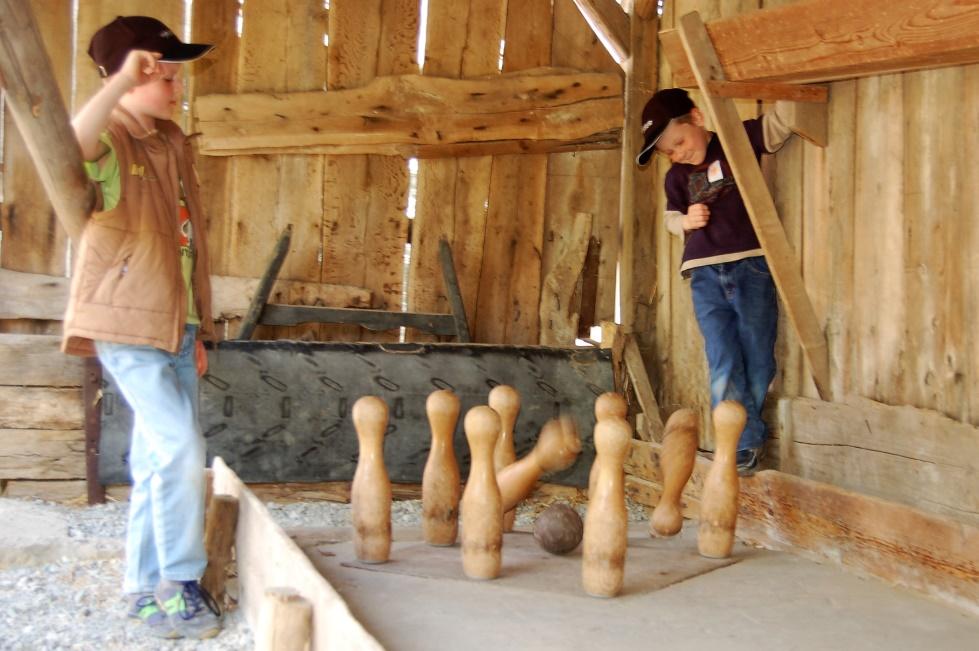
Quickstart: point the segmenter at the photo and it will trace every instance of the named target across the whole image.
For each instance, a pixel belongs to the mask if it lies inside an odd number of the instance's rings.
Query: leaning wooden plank
[[[925,513],[913,508],[772,470],[764,470],[749,478],[742,478],[736,535],[744,541],[771,549],[789,551],[817,560],[835,562],[857,572],[920,591],[975,614],[979,614],[979,528],[944,517]],[[691,479],[684,491],[684,497],[699,500],[710,461],[698,456]],[[655,459],[662,450],[659,444],[633,441],[633,456]],[[655,485],[661,481],[657,463],[650,462],[641,478]]]
[[[638,435],[645,440],[662,440],[664,425],[659,410],[658,403],[646,370],[645,364],[634,335],[626,335],[623,353],[624,362],[648,427],[637,431]]]
[[[219,457],[213,461],[215,493],[236,496],[239,501],[239,514],[236,535],[236,555],[241,592],[241,603],[249,625],[253,628],[257,626],[262,599],[267,587],[286,586],[294,589],[313,604],[313,651],[329,649],[380,650],[381,646],[353,616],[342,598],[316,569],[300,549],[272,519],[266,508]]]
[[[79,430],[10,429],[0,429],[0,479],[28,479],[37,480],[76,479],[85,475],[85,445],[84,432]]]
[[[4,243],[0,250],[0,267],[28,272],[65,275],[67,263],[67,235],[58,223],[56,215],[23,138],[17,130],[12,116],[8,114],[2,116],[3,124],[2,152],[3,172],[1,179],[3,200],[0,206],[0,229],[4,234]],[[51,61],[57,84],[65,98],[71,97],[73,7],[62,0],[31,0],[35,19]]]
[[[918,0],[896,3],[886,0],[805,0],[780,7],[752,12],[709,23],[707,30],[716,48],[725,78],[731,81],[778,80],[796,82],[822,81],[979,62],[979,4],[954,0]],[[694,87],[698,84],[684,54],[677,29],[661,32],[662,46],[673,71],[674,86]]]
[[[379,77],[360,88],[326,92],[260,93],[203,96],[196,101],[202,154],[232,155],[241,151],[270,153],[308,148],[330,153],[332,146],[347,154],[358,150],[385,153],[417,152],[422,155],[427,147],[442,148],[454,144],[549,141],[558,144],[585,141],[621,127],[621,81],[617,75],[605,73],[568,73],[545,75],[506,75],[496,79],[452,79],[415,75]]]
[[[6,100],[62,226],[72,240],[78,242],[95,200],[94,189],[83,170],[81,151],[70,125],[65,102],[57,85],[50,61],[34,21],[28,0],[2,0],[0,6],[0,72]]]
[[[905,406],[891,406],[852,396],[843,404],[800,398],[781,400],[779,406],[780,431],[782,436],[780,466],[783,471],[900,502],[979,526],[979,429],[932,411]]]
[[[789,243],[733,101],[728,98],[717,98],[704,91],[703,98],[730,164],[759,241],[763,249],[782,302],[801,343],[820,397],[830,399],[829,368],[827,344],[805,288],[796,257]],[[724,80],[715,52],[700,16],[695,12],[682,16],[678,28],[686,51],[702,89],[712,80]]]
[[[83,363],[82,358],[66,355],[60,351],[61,337],[54,335],[44,335],[0,334],[0,385],[47,387],[78,387],[82,385],[83,375]]]
[[[0,386],[0,403],[3,407],[0,413],[0,428],[23,429],[79,430],[83,428],[84,416],[81,388],[63,388]]]

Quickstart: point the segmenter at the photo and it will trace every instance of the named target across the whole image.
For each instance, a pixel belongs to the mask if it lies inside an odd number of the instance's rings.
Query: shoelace
[[[192,619],[195,616],[206,606],[215,616],[220,616],[220,610],[216,602],[209,592],[196,581],[192,581],[184,583],[182,592],[185,603],[188,607],[185,611],[180,613],[181,617],[186,620]]]

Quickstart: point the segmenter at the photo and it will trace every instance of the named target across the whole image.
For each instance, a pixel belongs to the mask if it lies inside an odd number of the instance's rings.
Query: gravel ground
[[[0,651],[48,651],[63,650],[92,651],[136,651],[166,649],[176,651],[237,651],[253,648],[253,638],[240,610],[233,608],[226,613],[223,632],[213,640],[168,642],[145,637],[136,623],[125,617],[125,605],[120,593],[123,567],[122,559],[127,503],[114,503],[93,507],[74,507],[33,500],[19,500],[20,505],[29,504],[31,512],[67,524],[67,538],[53,543],[12,548],[0,541]],[[350,525],[350,505],[326,502],[268,504],[272,516],[285,529],[312,527],[342,527]],[[392,508],[393,527],[420,526],[421,501],[395,501]],[[532,503],[518,507],[517,526],[529,526],[546,504]],[[646,512],[642,506],[629,502],[630,521],[646,520]],[[584,517],[584,503],[574,507]],[[17,526],[7,521],[6,527]]]

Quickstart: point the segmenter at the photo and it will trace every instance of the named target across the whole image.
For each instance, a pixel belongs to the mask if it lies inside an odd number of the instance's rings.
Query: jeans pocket
[[[750,273],[766,277],[771,277],[771,273],[766,259],[761,256],[745,258],[742,263]]]

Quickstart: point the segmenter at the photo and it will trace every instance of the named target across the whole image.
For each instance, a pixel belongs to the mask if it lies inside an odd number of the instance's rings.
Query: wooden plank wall
[[[979,149],[979,116],[974,108],[979,94],[979,66],[972,65],[835,82],[830,85],[829,144],[824,150],[793,138],[767,165],[771,188],[790,241],[795,247],[813,305],[828,338],[834,401],[848,406],[830,405],[835,429],[826,449],[796,434],[788,449],[779,450],[778,435],[793,426],[784,420],[792,410],[775,409],[775,398],[818,397],[787,319],[781,319],[777,349],[779,369],[767,412],[775,429],[776,457],[793,460],[789,471],[909,503],[907,476],[896,468],[892,457],[918,437],[929,442],[946,435],[956,422],[966,427],[979,425],[979,352],[972,326],[979,316],[979,170],[970,160]],[[669,238],[657,245],[657,352],[653,373],[660,403],[668,413],[681,405],[707,409],[707,379],[701,338],[691,311],[689,285],[677,275],[681,251],[678,238]],[[873,450],[848,448],[843,432],[856,437],[881,410],[905,405],[919,409],[929,428],[897,427],[897,419],[887,420]],[[755,9],[757,2],[667,1],[663,27],[684,13],[698,8],[706,20]],[[962,479],[949,464],[937,466],[912,452],[912,459],[930,468],[929,480],[948,487],[966,482],[963,494],[976,512],[974,472]],[[930,509],[964,520],[969,504],[952,506],[933,499]],[[661,88],[670,86],[669,65],[661,61]],[[781,0],[763,0],[764,8],[786,3]]]

